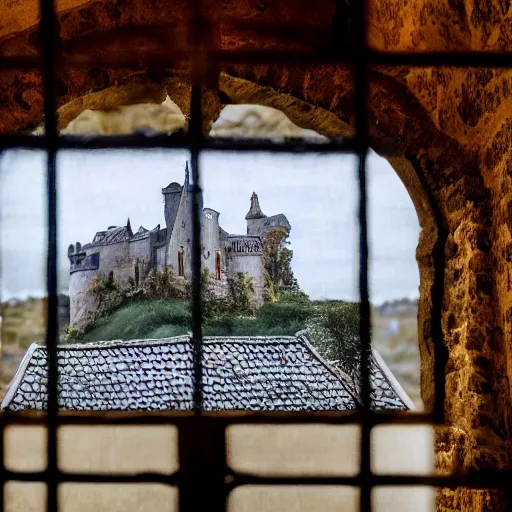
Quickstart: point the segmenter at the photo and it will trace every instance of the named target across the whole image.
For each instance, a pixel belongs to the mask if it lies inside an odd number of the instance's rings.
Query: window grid
[[[436,260],[433,301],[433,337],[436,341],[435,374],[435,407],[431,413],[373,412],[369,409],[369,383],[368,350],[370,343],[370,304],[368,290],[368,247],[366,189],[366,157],[368,148],[380,143],[369,138],[366,111],[367,68],[372,65],[512,67],[512,59],[508,54],[480,52],[389,53],[373,51],[366,47],[365,1],[352,1],[351,7],[355,29],[351,51],[323,51],[316,54],[272,51],[207,51],[208,29],[202,17],[201,0],[191,1],[193,38],[191,115],[188,134],[139,138],[135,136],[117,137],[94,137],[86,140],[58,135],[56,116],[55,78],[56,20],[53,0],[40,0],[45,129],[45,136],[0,135],[0,150],[8,148],[36,148],[45,150],[47,155],[48,258],[47,267],[48,321],[46,342],[49,356],[48,413],[0,413],[0,502],[4,505],[4,486],[7,481],[45,482],[47,487],[47,510],[58,511],[58,484],[65,482],[126,483],[151,482],[178,486],[180,511],[207,509],[218,511],[225,510],[230,491],[239,486],[251,484],[270,485],[346,485],[360,487],[360,512],[371,512],[371,491],[374,486],[415,485],[455,488],[461,486],[480,489],[503,488],[510,483],[510,471],[489,471],[464,475],[435,476],[375,475],[370,470],[370,436],[372,426],[380,424],[443,424],[444,366],[440,317],[443,288],[443,231],[438,221],[439,239],[434,255]],[[361,392],[362,410],[353,412],[247,413],[203,413],[202,406],[200,264],[200,176],[199,153],[207,149],[222,151],[241,150],[276,152],[317,152],[354,153],[358,155],[360,250],[359,282],[361,306],[360,334],[361,340]],[[192,290],[195,388],[193,412],[139,413],[71,413],[58,411],[57,388],[58,375],[56,349],[58,337],[57,270],[57,219],[56,154],[59,149],[98,149],[102,148],[182,148],[190,150],[193,188],[193,286]],[[290,61],[306,63],[328,62],[353,65],[356,100],[356,135],[353,139],[321,144],[303,142],[274,144],[249,140],[213,140],[204,138],[202,130],[202,85],[206,80],[205,72],[220,63],[285,63]],[[230,424],[338,424],[357,423],[362,426],[360,474],[350,477],[265,477],[235,473],[227,467],[225,433]],[[157,424],[176,425],[179,433],[180,470],[173,474],[98,474],[60,471],[57,459],[57,442],[58,426],[68,424],[82,425],[113,424]],[[4,467],[4,429],[7,424],[41,424],[47,426],[47,469],[36,472],[11,471]],[[3,69],[36,67],[42,64],[37,57],[6,57],[0,65]],[[252,28],[264,33],[270,28],[253,24]],[[387,155],[397,154],[393,148],[384,148]],[[179,57],[169,50],[169,61]],[[124,63],[108,62],[109,66],[116,67]]]

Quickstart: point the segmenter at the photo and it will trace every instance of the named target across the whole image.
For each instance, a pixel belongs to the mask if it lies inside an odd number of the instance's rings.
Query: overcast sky
[[[220,225],[231,234],[246,233],[245,215],[249,209],[251,192],[257,192],[263,212],[268,215],[284,213],[292,226],[290,241],[294,254],[292,265],[300,286],[313,298],[358,299],[357,278],[358,267],[356,158],[346,155],[243,153],[208,152],[202,154],[200,165],[205,205],[220,212]],[[61,291],[67,292],[68,276],[67,246],[71,243],[91,241],[95,233],[112,225],[125,225],[129,216],[134,231],[141,225],[148,229],[165,225],[161,189],[173,181],[183,183],[185,163],[190,155],[185,151],[118,151],[61,152],[58,156],[59,270]],[[45,295],[45,200],[44,153],[32,151],[11,151],[0,156],[1,217],[1,300]],[[387,161],[370,152],[368,163],[369,191],[369,228],[371,256],[370,281],[373,302],[377,304],[386,300],[417,297],[419,281],[415,252],[419,231],[416,213],[403,185]],[[211,132],[213,136],[269,137],[280,141],[284,135],[326,139],[316,133],[296,126],[280,111],[256,105],[228,105],[222,111]],[[117,126],[110,117],[117,112],[94,113],[85,111],[65,129],[70,133],[100,133],[103,128]],[[177,106],[168,99],[158,107],[160,114],[151,120],[183,118]],[[144,130],[148,121],[145,106],[132,106],[139,114],[126,117]],[[160,131],[170,129],[156,126]]]
[[[291,247],[294,251],[293,268],[301,287],[313,298],[357,299],[357,193],[355,157],[343,155],[288,155],[211,152],[203,155],[201,161],[204,204],[220,212],[220,224],[229,233],[246,233],[246,214],[253,190],[259,195],[261,208],[266,215],[284,213],[291,224]],[[164,223],[161,189],[173,181],[183,182],[185,162],[189,156],[185,151],[152,151],[62,152],[58,157],[59,211],[59,236],[61,288],[66,289],[67,263],[66,250],[70,243],[91,241],[96,231],[105,229],[110,225],[125,225],[128,216],[135,231],[141,225],[149,229]],[[45,222],[44,156],[39,152],[19,151],[6,153],[0,157],[1,175],[1,238],[2,260],[1,283],[2,301],[12,297],[40,296],[44,294]],[[370,277],[372,302],[377,303],[396,298],[417,297],[419,280],[415,254],[419,231],[416,213],[403,185],[389,163],[372,153],[368,161],[369,187],[369,220],[371,259]]]

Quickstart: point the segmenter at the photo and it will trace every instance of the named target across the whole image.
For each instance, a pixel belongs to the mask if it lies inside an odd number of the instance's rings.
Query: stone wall
[[[512,290],[510,274],[512,236],[510,196],[512,155],[510,114],[512,106],[512,71],[505,69],[468,69],[374,65],[368,71],[368,114],[370,142],[378,150],[395,151],[388,158],[405,184],[416,207],[422,231],[417,253],[421,279],[418,324],[422,369],[423,399],[428,409],[435,405],[434,376],[439,390],[437,406],[444,411],[445,429],[440,429],[436,443],[438,472],[469,472],[512,467]],[[368,45],[377,51],[512,51],[512,5],[509,1],[375,0],[368,5]],[[354,81],[350,68],[337,63],[309,63],[264,65],[233,64],[224,68],[229,74],[209,77],[209,84],[219,83],[223,102],[256,103],[280,109],[296,124],[330,137],[353,136],[355,123]],[[337,5],[331,1],[282,0],[262,5],[246,0],[224,3],[206,1],[203,16],[218,28],[216,44],[225,51],[255,49],[314,52],[322,45],[343,43],[347,33],[346,18],[333,16]],[[117,0],[82,3],[64,2],[58,26],[68,57],[85,62],[99,54],[133,65],[135,47],[143,50],[169,50],[169,34],[152,32],[151,43],[139,44],[150,24],[182,24],[189,4],[156,0],[148,8],[146,0]],[[104,69],[101,74],[86,67],[60,67],[58,75],[57,100],[59,107],[92,91],[101,91],[115,85],[157,80],[188,116],[191,85],[180,75],[159,74],[154,68]],[[43,110],[41,73],[33,70],[13,70],[0,73],[0,133],[18,133],[41,123]],[[17,2],[0,7],[5,23],[0,54],[37,56],[36,5],[22,13]],[[460,488],[439,493],[438,510],[504,512],[511,509],[510,497],[500,492]],[[300,27],[300,35],[278,30],[260,37],[257,32],[232,31],[229,24],[215,25],[223,17],[258,24],[290,23]],[[208,124],[218,111],[218,102],[205,103],[203,126]],[[187,52],[186,38],[175,37],[172,47]],[[118,97],[110,90],[97,102],[108,104]]]
[[[263,266],[261,254],[239,253],[235,253],[229,252],[226,257],[227,259],[227,264],[229,271],[229,276],[234,278],[238,272],[241,272],[252,278],[254,290],[254,298],[256,307],[262,306],[263,302],[264,283],[263,276]]]
[[[84,271],[78,271],[70,274],[69,281],[70,315],[70,325],[73,327],[79,327],[86,323],[91,313],[98,305],[98,299],[88,291],[92,281],[97,272],[96,270],[88,270]]]
[[[202,269],[208,269],[212,277],[215,277],[216,271],[216,265],[217,251],[222,249],[220,237],[219,224],[219,213],[211,208],[204,208],[202,213],[201,222],[201,235],[202,257],[201,261]],[[226,263],[221,253],[221,270]]]
[[[123,289],[130,287],[130,279],[136,280],[135,266],[138,266],[139,281],[147,276],[151,259],[150,236],[131,242],[125,241],[109,245],[97,246],[91,246],[86,249],[87,254],[99,252],[99,270],[79,270],[71,272],[69,283],[70,311],[70,324],[74,327],[80,327],[89,319],[91,314],[98,305],[98,299],[88,290],[93,278],[97,273],[107,279],[109,272],[113,272],[114,280]]]
[[[192,226],[191,205],[187,193],[186,186],[184,186],[172,233],[167,250],[167,265],[171,266],[175,275],[178,275],[178,253],[183,245],[184,253],[184,264],[185,278],[189,280],[192,278]]]

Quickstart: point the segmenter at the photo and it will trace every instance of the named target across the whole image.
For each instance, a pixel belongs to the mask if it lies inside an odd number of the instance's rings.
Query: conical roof
[[[250,209],[245,218],[247,220],[265,218],[266,216],[261,210],[257,194],[254,191],[251,197],[251,204]]]

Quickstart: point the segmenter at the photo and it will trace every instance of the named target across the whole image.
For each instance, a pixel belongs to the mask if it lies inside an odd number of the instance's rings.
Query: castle
[[[126,226],[110,226],[107,230],[97,232],[91,243],[70,245],[68,249],[70,264],[69,294],[70,300],[70,322],[72,326],[79,326],[87,320],[95,306],[95,299],[89,288],[95,275],[107,276],[112,273],[115,280],[123,288],[139,284],[152,269],[161,270],[167,265],[178,279],[188,280],[192,279],[192,189],[189,183],[188,163],[186,164],[184,185],[174,182],[163,188],[165,228],[158,226],[151,230],[140,227],[136,232],[132,231],[129,219]],[[257,195],[253,192],[249,211],[245,217],[247,224],[247,235],[229,234],[219,226],[219,212],[209,208],[202,208],[201,223],[201,237],[202,269],[208,269],[214,281],[215,289],[220,296],[227,291],[227,279],[241,272],[252,278],[256,305],[262,304],[264,283],[263,274],[262,241],[270,228],[280,227],[290,232],[291,226],[284,214],[267,217],[261,210]]]

